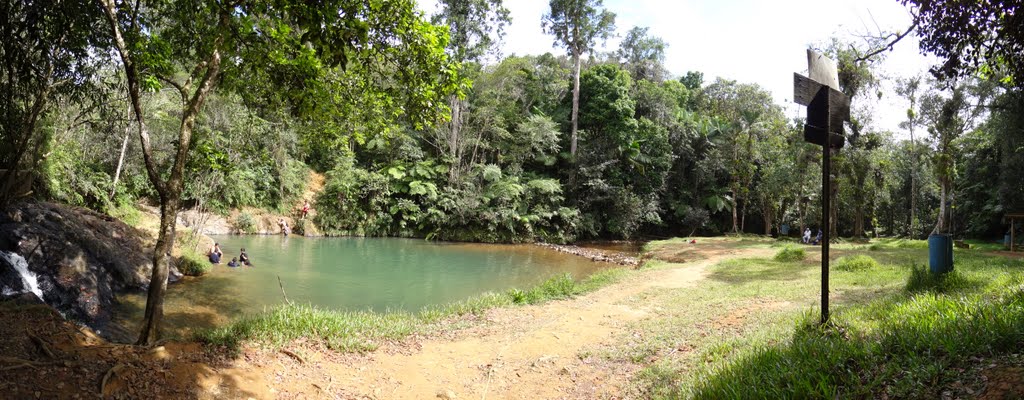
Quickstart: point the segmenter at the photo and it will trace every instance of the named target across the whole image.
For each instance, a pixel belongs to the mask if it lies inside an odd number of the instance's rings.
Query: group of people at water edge
[[[248,266],[252,266],[251,262],[245,248],[241,248],[239,256],[234,258],[229,262],[227,264],[228,267],[238,267],[243,265]],[[215,243],[211,248],[208,254],[209,260],[212,264],[219,265],[222,257],[223,257],[223,252],[220,247],[219,243]]]

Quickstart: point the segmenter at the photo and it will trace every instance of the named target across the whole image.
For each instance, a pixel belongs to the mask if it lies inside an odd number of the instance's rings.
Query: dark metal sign
[[[823,147],[822,170],[822,245],[821,268],[822,273],[821,292],[821,302],[822,306],[821,323],[826,323],[829,318],[829,262],[831,190],[831,152],[840,150],[846,142],[843,133],[843,121],[850,121],[850,105],[849,98],[839,91],[837,68],[834,61],[812,50],[807,50],[809,78],[794,73],[794,102],[808,107],[804,131],[805,141],[819,145]]]

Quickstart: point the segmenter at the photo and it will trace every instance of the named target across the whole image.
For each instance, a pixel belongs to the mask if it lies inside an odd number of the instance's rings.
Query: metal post
[[[822,275],[821,286],[821,324],[827,324],[829,317],[829,262],[830,224],[831,180],[831,161],[830,157],[831,149],[831,130],[829,124],[829,118],[825,118],[825,142],[823,146],[822,185],[822,210],[823,232],[823,240],[821,244],[821,271]],[[825,104],[829,104],[826,100]]]

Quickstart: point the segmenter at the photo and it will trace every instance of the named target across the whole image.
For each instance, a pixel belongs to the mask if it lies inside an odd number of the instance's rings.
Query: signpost
[[[822,146],[822,227],[823,232],[821,264],[822,279],[821,286],[821,324],[827,323],[829,318],[829,262],[831,190],[831,153],[833,149],[837,151],[844,146],[843,122],[850,120],[850,109],[849,98],[839,91],[837,68],[834,61],[810,49],[807,52],[809,77],[794,73],[794,102],[807,106],[807,115],[804,132],[805,141]]]

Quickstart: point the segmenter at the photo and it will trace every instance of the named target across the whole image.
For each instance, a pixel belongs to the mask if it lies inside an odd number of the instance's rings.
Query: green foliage
[[[424,236],[432,239],[518,242],[538,239],[561,242],[570,239],[578,212],[562,206],[561,185],[554,179],[534,179],[522,184],[518,176],[505,176],[500,166],[488,164],[474,170],[458,185],[446,185],[445,168],[430,161],[397,164],[384,168],[382,172],[373,172],[353,166],[350,160],[329,173],[327,184],[317,200],[318,207],[317,224],[328,235],[348,234],[376,236]]]
[[[832,264],[837,270],[854,272],[857,271],[865,271],[875,269],[879,267],[879,263],[873,258],[867,255],[855,255],[853,256],[849,256],[841,257]]]
[[[773,259],[777,261],[784,262],[788,262],[801,261],[806,258],[806,254],[803,248],[797,247],[788,246],[779,250],[775,255]]]
[[[246,233],[254,233],[256,230],[256,221],[254,217],[249,213],[243,211],[238,213],[233,222],[233,226],[237,232],[245,234]]]
[[[183,249],[177,263],[178,269],[182,274],[189,276],[201,276],[206,274],[212,269],[212,265],[206,257],[199,253],[190,249]]]

